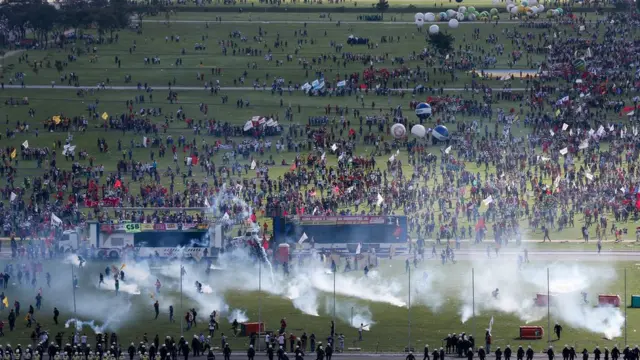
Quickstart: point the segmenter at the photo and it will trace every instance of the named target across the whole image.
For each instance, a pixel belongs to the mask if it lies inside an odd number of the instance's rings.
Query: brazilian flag
[[[581,71],[586,71],[586,63],[584,59],[580,58],[573,61],[573,65],[576,70]]]

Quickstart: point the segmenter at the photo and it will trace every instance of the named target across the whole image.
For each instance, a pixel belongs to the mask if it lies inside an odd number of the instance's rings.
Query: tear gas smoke
[[[246,311],[238,309],[234,309],[227,314],[227,320],[231,323],[235,320],[239,321],[237,322],[239,323],[243,323],[248,321],[249,319],[246,313]]]
[[[363,326],[363,330],[368,331],[375,323],[371,312],[367,306],[359,305],[358,303],[351,301],[336,300],[335,307],[335,314],[337,318],[343,321],[353,328],[359,328],[362,323]],[[327,298],[325,304],[325,310],[327,314],[333,314],[333,299]]]
[[[600,266],[592,267],[577,264],[573,265],[555,264],[548,267],[550,271],[549,290],[552,296],[550,310],[552,318],[564,324],[602,334],[608,338],[619,336],[625,319],[619,309],[610,307],[594,307],[582,302],[581,291],[596,293],[606,290],[606,285],[616,278],[616,274],[613,268]],[[518,271],[518,265],[514,262],[486,263],[475,265],[475,301],[476,315],[490,310],[513,314],[527,323],[543,319],[547,314],[547,306],[536,306],[534,299],[537,293],[547,294],[547,267],[528,264]],[[468,274],[466,283],[461,289],[460,298],[465,300],[460,310],[462,323],[466,322],[472,315],[472,305],[469,293],[471,286],[471,274]],[[494,289],[499,289],[498,295],[494,296]]]

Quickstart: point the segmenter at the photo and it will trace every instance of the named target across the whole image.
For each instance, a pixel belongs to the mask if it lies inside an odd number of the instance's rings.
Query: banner
[[[189,223],[183,223],[182,226],[182,230],[188,230],[193,229],[197,227],[197,224]]]
[[[154,230],[166,230],[166,228],[165,224],[154,224]]]
[[[154,224],[142,223],[144,224],[140,224],[140,230],[143,231],[153,231],[154,229]]]
[[[178,225],[174,223],[170,223],[172,224],[165,224],[165,226],[166,230],[171,231],[179,230],[178,229]]]
[[[128,233],[136,233],[141,231],[141,228],[139,223],[127,223],[129,224],[124,224],[125,230]]]

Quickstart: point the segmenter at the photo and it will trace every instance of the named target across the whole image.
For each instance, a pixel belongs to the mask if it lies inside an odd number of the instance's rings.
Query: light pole
[[[76,303],[76,292],[75,275],[74,266],[75,265],[71,264],[72,274],[72,278],[73,296],[74,316],[75,317],[77,316]]]
[[[476,334],[477,326],[477,322],[475,314],[475,277],[474,268],[472,268],[472,306],[473,326],[473,333]]]
[[[180,312],[181,310],[180,318],[181,319],[180,326],[181,327],[180,332],[182,337],[184,334],[184,326],[183,322],[184,318],[183,313],[184,315],[183,302],[183,283],[184,267],[182,263],[182,258],[181,256],[180,265]]]
[[[624,330],[625,338],[625,346],[628,344],[627,339],[627,333],[628,335],[627,326],[627,311],[628,307],[627,300],[627,270],[625,267],[624,272],[624,293],[625,299],[624,303],[625,309],[624,319],[625,331]]]
[[[407,351],[411,351],[411,268],[409,265],[408,270],[408,281],[409,285],[408,290],[409,288],[408,295],[408,347]]]
[[[551,343],[551,331],[550,304],[551,300],[550,295],[550,272],[548,267],[547,270],[547,307],[548,315],[547,313],[548,321],[548,331],[547,329],[548,337],[548,345],[552,344]]]
[[[261,338],[261,308],[262,302],[261,281],[261,275],[262,261],[258,259],[259,277],[259,292],[258,297],[259,295],[259,301],[258,306],[259,304],[258,313],[258,337],[257,341],[258,345],[257,351],[260,351]]]
[[[336,270],[337,270],[334,266],[333,269],[333,310],[333,314],[332,321],[335,321],[336,309]],[[331,334],[332,336],[334,335],[332,334]]]

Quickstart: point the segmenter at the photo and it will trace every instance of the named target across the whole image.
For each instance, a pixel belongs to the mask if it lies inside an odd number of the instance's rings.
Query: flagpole
[[[73,296],[74,316],[75,317],[77,316],[76,301],[76,295],[75,276],[74,266],[75,265],[71,264],[72,274],[72,278]]]

